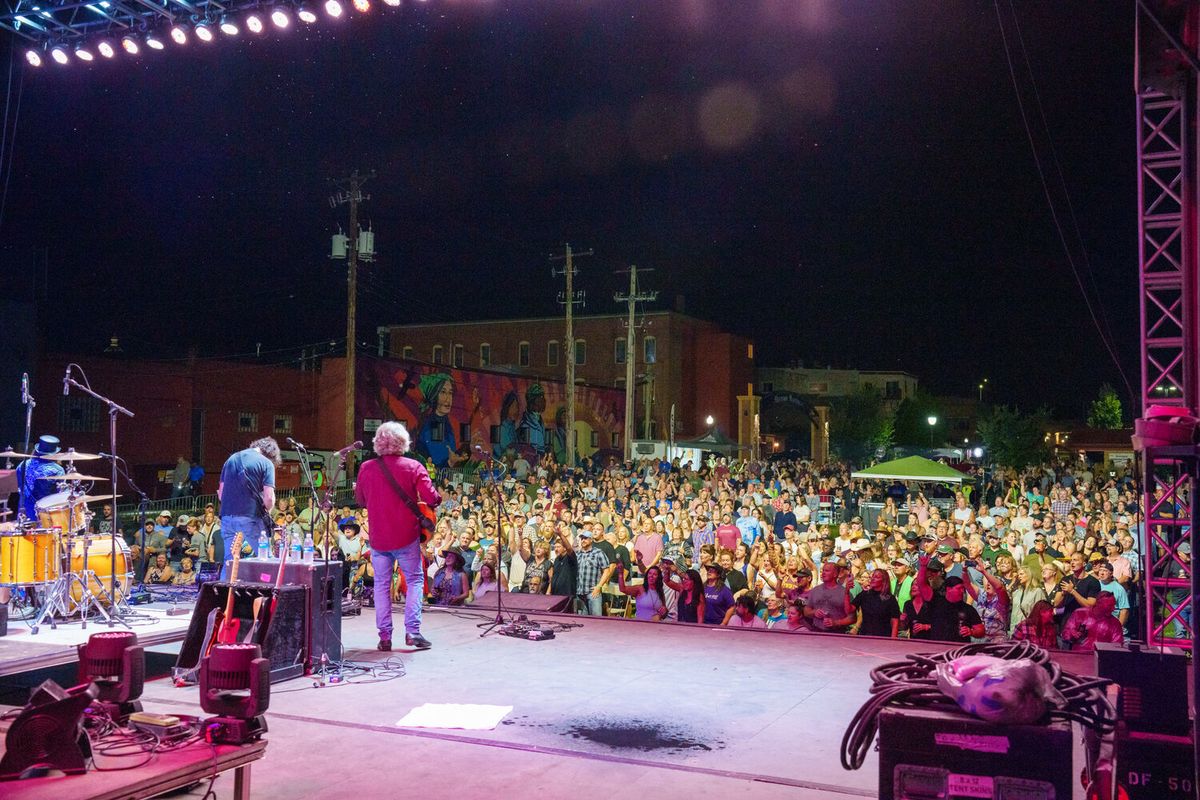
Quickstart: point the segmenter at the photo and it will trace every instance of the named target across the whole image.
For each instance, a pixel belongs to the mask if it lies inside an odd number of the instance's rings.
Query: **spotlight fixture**
[[[155,34],[150,33],[145,36],[144,42],[150,49],[162,51],[165,47],[164,41]]]
[[[35,50],[26,50],[25,57],[28,64],[33,67],[40,67],[43,63],[41,55]]]
[[[129,55],[135,55],[139,53],[140,48],[137,39],[131,35],[126,35],[121,40],[121,46]]]
[[[382,0],[386,5],[392,7],[399,7],[401,4],[401,0]]]
[[[207,731],[211,742],[239,744],[260,738],[267,730],[264,714],[270,704],[270,661],[261,656],[261,647],[255,643],[216,644],[207,656],[202,658],[200,664],[199,683],[201,708],[207,713],[219,715],[204,721],[203,728]]]
[[[239,33],[239,29],[235,21],[227,15],[221,18],[219,27],[222,32],[230,36],[235,36]]]
[[[213,31],[206,22],[197,22],[194,27],[195,37],[205,43],[213,41],[214,37]]]
[[[369,0],[353,0],[353,6],[355,10],[361,13],[366,13],[370,11],[370,4]]]
[[[61,65],[66,65],[69,60],[68,52],[63,46],[55,46],[50,52],[53,60]]]
[[[113,58],[115,54],[115,49],[112,44],[112,43],[106,40],[102,40],[97,43],[96,49],[101,56],[107,59]]]
[[[282,5],[273,9],[270,15],[270,19],[275,26],[280,29],[285,29],[289,27],[291,19],[287,11]]]
[[[79,659],[77,684],[94,683],[98,695],[91,705],[120,724],[124,723],[131,713],[143,710],[139,699],[143,691],[145,675],[145,655],[135,633],[128,631],[107,631],[91,635],[87,643],[76,646]]]
[[[76,46],[74,53],[75,57],[80,60],[86,62],[92,62],[94,59],[94,55],[87,49],[81,46]]]
[[[324,8],[328,16],[335,18],[340,18],[342,15],[344,10],[340,0],[326,0],[324,4]]]
[[[306,4],[302,4],[298,7],[297,16],[299,20],[307,24],[311,24],[316,22],[318,18],[316,13]]]
[[[171,27],[170,34],[171,39],[176,43],[180,45],[186,44],[187,40],[187,28],[179,23]]]
[[[256,14],[250,14],[245,19],[246,28],[253,34],[260,34],[263,32],[264,26],[262,19]]]

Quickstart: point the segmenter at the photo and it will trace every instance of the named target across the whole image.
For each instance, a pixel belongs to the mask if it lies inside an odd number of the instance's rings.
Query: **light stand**
[[[507,516],[500,492],[492,453],[490,448],[484,451],[481,447],[477,447],[477,451],[486,456],[488,479],[497,508],[497,562],[495,568],[495,579],[497,584],[496,599],[496,618],[490,623],[483,623],[478,626],[484,629],[479,638],[487,636],[505,623],[503,616],[502,599],[503,589],[500,584],[503,549],[504,527],[502,522]]]
[[[113,560],[113,568],[110,573],[110,582],[109,593],[112,606],[112,613],[107,620],[110,628],[114,623],[114,618],[119,619],[122,612],[120,605],[124,598],[118,599],[117,593],[116,564],[118,550],[116,545],[117,473],[117,414],[123,414],[133,419],[134,414],[129,410],[76,381],[70,374],[72,365],[68,365],[67,372],[64,378],[64,391],[69,386],[73,386],[108,406],[109,419],[111,478],[112,495],[110,500],[113,510],[113,523],[110,531],[111,549]],[[88,568],[85,549],[84,570]]]

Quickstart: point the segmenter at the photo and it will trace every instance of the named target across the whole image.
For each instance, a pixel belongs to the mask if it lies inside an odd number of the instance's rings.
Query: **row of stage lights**
[[[286,30],[291,26],[293,13],[287,6],[279,5],[266,12],[254,10],[238,18],[227,14],[218,21],[201,20],[194,23],[179,22],[168,28],[166,37],[152,31],[143,35],[129,34],[123,36],[116,42],[104,38],[94,43],[94,50],[85,42],[70,48],[60,44],[49,48],[49,58],[60,65],[68,65],[73,59],[87,63],[93,62],[97,55],[110,60],[117,54],[117,46],[129,55],[139,55],[143,46],[152,50],[164,50],[168,39],[179,45],[185,45],[192,36],[205,44],[215,40],[217,30],[230,37],[239,35],[243,27],[252,34],[260,35],[267,30],[267,20],[278,30]],[[338,19],[344,16],[346,8],[342,0],[323,0],[323,9],[329,18]],[[294,11],[295,16],[301,23],[314,24],[319,17],[309,5],[302,3]],[[40,67],[45,63],[43,52],[37,49],[28,49],[24,55],[29,66]],[[368,13],[371,7],[371,0],[351,0],[351,5],[358,13]],[[401,0],[382,0],[386,6],[397,7],[401,5]]]

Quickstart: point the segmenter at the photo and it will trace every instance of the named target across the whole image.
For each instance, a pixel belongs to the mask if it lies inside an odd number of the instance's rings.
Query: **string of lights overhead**
[[[0,28],[22,39],[26,64],[36,68],[51,62],[61,66],[116,58],[122,54],[134,58],[148,51],[163,51],[170,45],[185,46],[190,43],[211,44],[220,37],[237,37],[244,34],[261,37],[270,31],[285,32],[297,22],[305,26],[318,23],[321,9],[327,19],[339,20],[349,13],[368,14],[372,9],[372,0],[318,0],[319,6],[303,0],[287,0],[273,4],[258,2],[194,2],[183,0],[99,0],[95,2],[10,0],[1,3],[7,10],[0,14]],[[385,7],[398,8],[403,0],[380,0]]]

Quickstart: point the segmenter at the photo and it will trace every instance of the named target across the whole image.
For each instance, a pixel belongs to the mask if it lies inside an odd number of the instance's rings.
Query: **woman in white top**
[[[481,566],[476,576],[473,589],[474,602],[477,602],[488,593],[507,589],[506,581],[502,573],[497,581],[497,574],[491,562],[486,560]]]
[[[975,515],[974,511],[967,503],[965,496],[961,492],[957,492],[955,499],[955,507],[952,512],[951,516],[956,528],[962,530],[966,525],[975,521]]]

